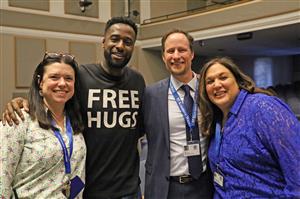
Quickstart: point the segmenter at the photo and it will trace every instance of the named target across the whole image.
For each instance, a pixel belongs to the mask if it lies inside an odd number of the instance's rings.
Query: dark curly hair
[[[109,20],[107,22],[105,28],[105,34],[107,31],[112,25],[117,24],[119,23],[128,25],[134,30],[136,38],[137,36],[138,30],[137,26],[134,21],[133,21],[128,17],[120,16],[122,17],[113,17]]]

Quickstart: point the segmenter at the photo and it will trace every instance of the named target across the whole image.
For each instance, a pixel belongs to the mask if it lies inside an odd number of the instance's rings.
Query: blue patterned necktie
[[[188,159],[189,171],[192,177],[196,179],[198,179],[199,178],[201,174],[203,169],[202,164],[201,152],[201,148],[199,145],[200,149],[200,155],[194,156],[189,156]],[[185,92],[184,99],[184,104],[186,111],[189,116],[190,120],[192,119],[192,115],[193,105],[194,102],[193,99],[190,94],[190,87],[187,85],[182,85],[181,87],[184,91]],[[199,132],[198,123],[196,119],[195,126],[195,127],[192,132],[192,136],[193,140],[199,140]],[[188,125],[186,121],[186,133],[187,141],[191,140],[190,139],[190,135],[191,135]]]

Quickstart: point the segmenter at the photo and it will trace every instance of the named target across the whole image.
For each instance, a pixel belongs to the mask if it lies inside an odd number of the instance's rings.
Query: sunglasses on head
[[[65,57],[71,59],[73,61],[75,58],[76,57],[72,55],[67,53],[62,53],[50,52],[46,52],[44,56],[43,60],[50,58],[51,60],[51,58],[53,59]]]

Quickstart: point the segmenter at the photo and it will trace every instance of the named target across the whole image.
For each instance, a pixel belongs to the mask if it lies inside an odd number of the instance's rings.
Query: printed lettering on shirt
[[[140,101],[138,97],[139,95],[138,91],[134,90],[123,90],[101,89],[89,89],[88,95],[87,114],[87,120],[89,128],[99,128],[103,127],[108,128],[113,128],[117,127],[126,128],[135,128],[137,123],[138,110]]]

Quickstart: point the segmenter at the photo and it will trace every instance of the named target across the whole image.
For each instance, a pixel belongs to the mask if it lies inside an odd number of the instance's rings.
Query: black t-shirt
[[[127,67],[124,68],[124,74],[121,78],[108,75],[99,64],[80,65],[80,88],[79,95],[82,114],[85,126],[84,135],[87,147],[86,176],[86,184],[84,193],[84,197],[89,199],[116,198],[137,192],[139,169],[139,158],[137,148],[137,142],[140,133],[138,127],[141,115],[141,105],[145,84],[143,77],[137,72]]]

